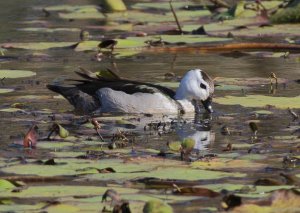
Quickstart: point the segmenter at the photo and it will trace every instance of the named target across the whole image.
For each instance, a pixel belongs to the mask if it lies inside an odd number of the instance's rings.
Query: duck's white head
[[[183,100],[185,99],[190,101],[194,100],[199,101],[201,101],[204,106],[204,107],[208,112],[212,112],[211,101],[212,103],[212,97],[214,90],[214,86],[213,81],[206,73],[199,69],[194,69],[189,71],[183,76],[183,77],[177,90],[176,91],[175,99],[178,100]]]

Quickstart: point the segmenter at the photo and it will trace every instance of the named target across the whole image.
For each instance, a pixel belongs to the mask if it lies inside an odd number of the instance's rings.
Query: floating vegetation
[[[232,96],[228,96],[217,98],[214,99],[215,102],[220,104],[231,105],[240,105],[246,107],[259,107],[263,108],[269,106],[273,106],[277,108],[283,109],[292,108],[299,108],[300,104],[300,96],[292,97],[276,97],[272,96],[256,95],[249,95],[244,97]]]
[[[216,212],[220,211],[241,212],[298,212],[299,206],[300,160],[299,97],[299,24],[295,23],[297,2],[282,1],[228,2],[213,0],[208,4],[198,1],[169,1],[118,1],[104,0],[100,5],[76,5],[66,2],[38,1],[34,6],[29,0],[16,5],[4,0],[1,8],[3,33],[0,48],[0,126],[1,130],[0,145],[0,209],[4,212],[148,212]],[[103,78],[116,82],[125,78],[152,83],[176,90],[179,81],[185,70],[199,67],[214,77],[215,91],[213,101],[215,112],[209,116],[201,109],[198,115],[186,113],[179,116],[166,114],[110,114],[99,111],[86,115],[77,114],[62,97],[55,95],[46,89],[46,84],[75,86],[79,79],[72,73],[79,68],[87,81],[92,80],[101,84]],[[85,83],[83,90],[88,92],[96,89]],[[128,81],[129,93],[135,92]],[[294,24],[275,24],[289,21]],[[97,96],[89,96],[96,102]],[[17,16],[14,11],[23,11]],[[89,69],[98,71],[90,74]],[[82,97],[80,93],[73,97]]]

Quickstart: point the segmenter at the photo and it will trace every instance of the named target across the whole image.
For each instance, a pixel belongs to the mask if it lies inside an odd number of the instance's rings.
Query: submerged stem
[[[169,1],[170,7],[171,10],[177,25],[178,29],[180,32],[180,34],[183,34],[183,31],[180,24],[177,16],[172,4],[172,0]]]

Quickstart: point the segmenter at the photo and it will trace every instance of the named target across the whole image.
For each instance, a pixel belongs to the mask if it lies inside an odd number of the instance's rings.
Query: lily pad
[[[1,112],[5,112],[9,113],[16,112],[26,112],[23,110],[18,108],[14,108],[10,107],[11,108],[4,108],[0,109]]]
[[[211,37],[203,35],[158,35],[154,36],[138,37],[137,38],[131,37],[126,38],[129,40],[133,40],[143,42],[150,40],[157,40],[161,38],[163,41],[175,44],[176,43],[185,43],[189,44],[200,43],[206,43],[221,42],[225,42],[233,40],[231,38]]]
[[[10,48],[24,49],[35,50],[42,50],[54,48],[58,48],[69,47],[75,44],[74,42],[29,42],[27,43],[5,43],[1,44],[1,47]]]
[[[74,5],[65,4],[61,5],[58,5],[45,7],[44,9],[48,11],[61,11],[72,12],[80,10],[82,11],[83,10],[87,11],[97,9],[99,9],[99,7],[95,5]]]
[[[107,187],[91,186],[78,185],[74,186],[68,185],[51,185],[47,186],[31,186],[24,190],[18,193],[10,192],[11,191],[4,192],[3,191],[2,196],[9,197],[16,197],[20,198],[29,197],[33,198],[50,197],[54,197],[52,198],[59,197],[70,196],[83,195],[81,196],[87,195],[91,196],[92,195],[98,196],[102,194],[108,189]],[[138,191],[139,190],[127,188],[116,188],[116,189],[119,193],[137,193]]]
[[[277,108],[283,109],[290,108],[300,108],[300,96],[292,97],[278,97],[259,95],[251,95],[242,97],[234,96],[217,97],[213,100],[217,103],[227,105],[240,105],[246,107],[265,107],[268,105],[274,106]]]
[[[14,89],[10,89],[0,88],[0,94],[12,92],[14,91]]]
[[[19,78],[35,76],[36,74],[35,72],[24,70],[0,70],[0,78]]]
[[[17,29],[20,31],[33,32],[52,33],[59,32],[78,32],[82,31],[78,28],[51,28],[35,27],[29,27],[25,28],[21,28]]]
[[[71,213],[76,212],[80,212],[80,208],[73,206],[65,204],[59,204],[55,205],[51,205],[48,207],[44,209],[49,213],[62,213],[69,212]]]
[[[15,185],[8,181],[4,179],[0,179],[0,191],[10,190],[16,187],[15,186]]]
[[[252,86],[257,85],[270,84],[270,80],[268,77],[264,78],[257,77],[249,78],[231,78],[217,77],[214,79],[217,84],[225,85],[229,85],[246,86]],[[287,83],[288,81],[288,79],[282,78],[278,78],[278,83]],[[217,87],[216,88],[217,90]]]
[[[230,169],[231,170],[239,168],[239,170],[244,169],[248,169],[246,170],[253,169],[260,169],[266,166],[265,164],[260,163],[256,163],[249,160],[236,159],[232,160],[232,159],[221,158],[217,158],[209,161],[196,161],[192,163],[192,167],[197,168],[205,169],[220,170],[226,170]]]
[[[134,4],[131,6],[133,9],[137,9],[142,10],[147,9],[165,10],[170,11],[170,6],[169,2],[161,2],[158,4],[154,2],[143,2]],[[193,5],[193,2],[179,1],[174,2],[176,1],[172,2],[172,5],[174,9],[179,9],[188,5]]]
[[[241,90],[250,89],[250,88],[246,86],[232,85],[221,85],[214,88],[217,90],[223,90],[227,91],[228,89],[228,91],[233,90]]]
[[[41,148],[50,149],[61,149],[74,146],[74,143],[68,142],[62,142],[54,141],[48,142],[48,141],[46,142],[40,141],[37,143],[37,147]]]

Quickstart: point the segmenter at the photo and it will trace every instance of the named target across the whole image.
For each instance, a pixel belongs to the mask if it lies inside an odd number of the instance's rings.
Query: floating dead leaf
[[[282,181],[280,180],[279,180],[272,178],[261,178],[257,180],[254,183],[254,185],[270,186],[275,186],[284,185]]]
[[[25,136],[23,142],[23,146],[26,148],[32,148],[36,147],[36,145],[38,138],[38,134],[37,132],[38,128],[35,124],[31,126],[31,127]]]
[[[198,187],[181,187],[183,188],[176,187],[176,189],[172,192],[175,194],[184,195],[195,196],[212,197],[210,198],[216,197],[220,195],[220,193],[214,191],[206,188]]]
[[[102,169],[97,169],[99,173],[115,173],[116,172],[113,168],[109,167]]]

